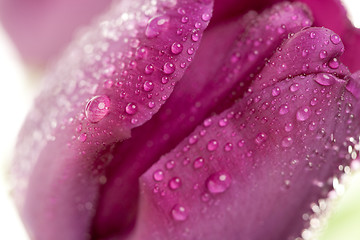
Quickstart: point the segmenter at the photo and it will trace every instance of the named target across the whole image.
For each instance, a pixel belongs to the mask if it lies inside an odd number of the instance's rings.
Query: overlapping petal
[[[112,145],[130,137],[131,129],[141,125],[152,117],[170,95],[176,82],[181,79],[188,65],[181,65],[188,60],[188,53],[179,48],[198,50],[202,34],[211,16],[212,2],[192,1],[178,1],[176,6],[168,2],[155,5],[148,1],[120,2],[80,39],[73,44],[59,63],[46,75],[46,84],[29,115],[20,135],[14,168],[15,194],[23,218],[31,237],[35,239],[87,239],[90,234],[91,221],[95,213],[99,186],[105,182],[106,178],[103,173],[106,165],[113,158]],[[183,24],[184,18],[188,24]]]
[[[307,224],[302,215],[311,212],[310,205],[326,195],[330,188],[327,181],[335,175],[340,174],[337,168],[339,164],[349,164],[349,160],[343,155],[347,150],[349,136],[360,134],[356,115],[360,113],[349,108],[358,102],[351,93],[346,90],[347,81],[332,74],[315,72],[284,79],[279,82],[273,82],[271,74],[267,75],[265,69],[261,79],[274,85],[256,89],[229,109],[218,115],[204,121],[203,125],[198,126],[192,134],[169,153],[164,156],[141,177],[141,196],[138,220],[133,239],[140,239],[146,236],[156,239],[285,239],[298,237]],[[284,50],[311,32],[316,32],[320,39],[324,38],[329,39],[333,33],[327,29],[307,29],[297,34],[284,43]],[[279,59],[276,54],[269,60],[287,64],[291,62],[285,58]],[[175,161],[175,167],[171,169],[166,168],[167,161]],[[287,56],[292,60],[298,54],[294,51]],[[200,136],[195,143],[190,143],[193,135]],[[295,58],[303,64],[308,62]],[[349,118],[354,121],[349,124]]]

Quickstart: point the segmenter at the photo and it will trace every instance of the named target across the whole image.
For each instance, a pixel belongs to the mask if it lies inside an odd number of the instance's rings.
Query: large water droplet
[[[314,79],[317,83],[323,86],[328,86],[333,85],[336,81],[334,77],[332,75],[324,73],[320,73],[322,74],[317,74]]]
[[[337,69],[338,68],[340,64],[337,58],[331,58],[333,59],[329,60],[328,64],[330,68],[335,69]]]
[[[103,119],[109,111],[110,101],[108,97],[104,95],[99,95],[101,96],[96,96],[89,100],[85,108],[85,114],[88,120],[93,123],[96,123]]]
[[[154,71],[154,66],[151,64],[149,64],[145,66],[145,73],[149,75],[153,73]]]
[[[171,52],[176,55],[181,53],[183,50],[183,45],[181,43],[175,42],[171,45]]]
[[[276,87],[277,88],[273,88],[272,91],[272,96],[274,96],[274,97],[279,95],[281,91],[280,88]]]
[[[195,160],[193,164],[194,169],[198,169],[202,167],[203,167],[204,163],[204,159],[201,157],[200,157],[196,159]]]
[[[175,65],[173,63],[167,62],[166,62],[163,67],[164,73],[166,74],[170,74],[174,73],[175,69]]]
[[[210,193],[215,194],[224,192],[230,187],[231,183],[231,176],[227,173],[223,171],[219,171],[209,176],[206,182],[206,184],[207,188]]]
[[[208,142],[207,149],[210,151],[215,151],[218,147],[218,142],[215,140],[211,140]]]
[[[175,190],[179,188],[180,187],[182,183],[181,184],[181,179],[179,177],[175,177],[173,178],[169,181],[168,185],[171,190]]]
[[[320,51],[319,55],[320,59],[325,59],[326,58],[328,54],[327,51],[323,50],[321,51]]]
[[[280,115],[284,115],[288,113],[289,112],[289,108],[288,105],[284,104],[282,105],[281,105],[279,109],[279,113]]]
[[[84,142],[85,142],[87,138],[87,134],[86,133],[82,133],[78,138],[79,141]]]
[[[158,182],[163,180],[164,178],[164,172],[162,170],[158,170],[154,172],[153,177],[155,181],[159,181]]]
[[[259,133],[255,139],[255,141],[257,144],[261,144],[267,139],[267,135],[264,133]]]
[[[137,106],[133,103],[128,103],[125,109],[126,113],[128,113],[130,115],[134,115],[137,111]]]
[[[172,208],[171,212],[172,218],[177,221],[185,221],[187,219],[188,215],[188,214],[184,206],[177,204]]]
[[[304,121],[308,119],[311,115],[311,112],[309,107],[305,106],[303,107],[301,107],[297,112],[296,117],[298,121]]]
[[[332,34],[330,37],[331,42],[336,45],[338,45],[341,41],[340,37],[336,34]]]
[[[154,84],[153,83],[149,81],[145,81],[144,86],[143,84],[144,91],[149,92],[153,90],[154,88]]]
[[[145,33],[146,37],[151,38],[157,37],[161,32],[166,30],[169,26],[170,17],[164,15],[163,16],[159,16],[151,18],[148,23],[147,28],[146,26]]]

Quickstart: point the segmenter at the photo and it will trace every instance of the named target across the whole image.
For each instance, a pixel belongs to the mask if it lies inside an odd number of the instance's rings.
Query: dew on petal
[[[223,193],[224,192],[230,187],[231,183],[232,180],[230,175],[226,172],[222,171],[219,171],[209,176],[207,180],[206,181],[206,185],[209,192],[213,194]]]
[[[176,221],[184,221],[188,218],[188,214],[184,206],[177,204],[172,208],[171,212],[172,218]]]
[[[158,170],[154,172],[153,177],[155,181],[159,182],[163,180],[164,178],[164,172],[162,170]]]
[[[332,34],[330,37],[331,42],[336,45],[337,45],[341,42],[341,38],[336,34]]]
[[[332,69],[337,69],[340,65],[340,64],[337,58],[332,58],[328,63],[329,67]]]
[[[311,112],[309,107],[305,106],[306,107],[302,107],[297,111],[296,116],[297,120],[300,121],[304,121],[308,119],[311,115]]]
[[[198,157],[200,158],[195,159],[193,165],[194,169],[198,169],[204,166],[204,159],[202,157]]]
[[[289,112],[289,108],[288,105],[284,104],[280,106],[279,113],[280,115],[284,115],[288,113]]]
[[[143,87],[144,91],[149,92],[153,90],[154,88],[154,84],[153,83],[149,81],[145,81],[145,84],[144,82]]]
[[[164,16],[159,16],[151,18],[149,21],[147,26],[145,30],[145,36],[148,38],[154,38],[158,36],[161,32],[166,30],[169,26],[170,19],[168,16],[162,15]]]
[[[183,50],[183,45],[181,43],[175,42],[171,45],[171,52],[176,55],[181,53]]]
[[[215,140],[211,140],[208,142],[207,149],[210,151],[215,151],[218,147],[218,142]]]
[[[179,188],[180,187],[182,183],[181,184],[181,179],[179,177],[175,177],[171,179],[170,180],[168,184],[168,185],[171,190],[175,190]]]
[[[109,111],[110,104],[110,100],[107,96],[103,95],[99,95],[101,96],[96,96],[90,99],[86,105],[85,109],[85,113],[86,117],[90,122],[95,123],[99,122],[101,120],[106,116]]]
[[[175,69],[175,65],[173,63],[167,62],[166,62],[163,67],[164,73],[166,74],[170,74],[174,73]]]
[[[134,115],[137,111],[137,106],[133,103],[128,103],[125,109],[126,113],[130,115]]]
[[[322,74],[317,74],[314,79],[317,83],[323,86],[328,86],[333,85],[336,81],[334,77],[332,75],[324,73],[320,73]]]

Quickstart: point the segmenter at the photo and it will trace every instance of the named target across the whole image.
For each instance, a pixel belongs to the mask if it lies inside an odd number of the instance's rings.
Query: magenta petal
[[[356,119],[359,114],[345,109],[349,103],[356,104],[353,97],[345,91],[346,81],[332,76],[333,80],[331,84],[323,85],[318,80],[324,73],[300,76],[274,84],[281,94],[274,96],[272,86],[255,92],[240,101],[227,111],[213,117],[201,126],[197,127],[191,135],[199,135],[197,143],[189,145],[189,138],[185,140],[169,153],[164,156],[142,176],[140,208],[136,229],[133,239],[151,238],[158,239],[250,239],[254,240],[267,239],[272,240],[294,238],[300,235],[301,231],[309,223],[302,218],[304,213],[311,213],[310,204],[327,195],[330,187],[327,182],[331,177],[339,173],[338,164],[349,164],[347,150],[348,127],[344,123],[350,118]],[[169,160],[173,160],[176,166],[170,170],[164,167]],[[351,133],[355,136],[359,131],[358,127]],[[343,95],[348,97],[345,101]]]
[[[141,125],[152,117],[171,94],[174,85],[183,75],[187,67],[180,66],[188,57],[187,51],[175,52],[172,47],[174,43],[181,43],[184,49],[193,48],[198,49],[202,34],[209,21],[202,19],[203,14],[211,17],[212,3],[200,1],[190,2],[185,0],[177,2],[176,6],[167,2],[162,2],[157,5],[144,1],[120,2],[81,38],[70,47],[67,53],[46,77],[46,85],[35,103],[20,134],[14,168],[15,197],[26,226],[31,237],[38,240],[59,239],[79,240],[88,238],[91,233],[91,223],[97,204],[99,186],[105,183],[104,169],[113,156],[113,144],[130,137],[132,129]],[[184,25],[180,22],[186,13],[188,24]],[[160,83],[163,78],[168,80],[167,84]]]
[[[324,26],[331,29],[339,35],[343,41],[345,46],[346,50],[341,60],[351,71],[355,71],[360,69],[360,62],[359,58],[360,52],[358,45],[360,41],[360,30],[354,27],[347,17],[347,13],[341,1],[342,0],[300,0],[309,6],[312,11],[314,15],[315,20],[314,24],[317,26]],[[338,41],[335,37],[333,41]]]
[[[311,23],[309,14],[302,4],[279,4],[259,15],[253,12],[246,15],[237,22],[228,22],[226,27],[219,25],[205,32],[198,54],[194,59],[193,63],[182,79],[178,84],[170,98],[157,114],[147,123],[133,131],[133,137],[128,141],[118,144],[115,151],[115,158],[106,172],[107,182],[103,187],[99,206],[94,224],[96,235],[105,236],[115,234],[125,221],[134,221],[137,207],[138,189],[138,177],[164,154],[170,151],[200,123],[206,117],[214,111],[222,111],[232,104],[234,96],[242,96],[250,82],[248,76],[264,64],[264,58],[269,58],[281,42],[291,33],[299,31],[304,25]],[[198,136],[194,134],[190,142],[197,141]],[[296,21],[290,19],[294,15],[298,16]],[[233,94],[236,89],[237,95]],[[218,40],[220,35],[222,41]],[[237,86],[241,86],[238,90]]]
[[[34,64],[42,64],[58,55],[65,46],[69,43],[75,32],[75,29],[90,22],[92,18],[109,7],[111,0],[104,0],[100,1],[94,0],[82,0],[78,1],[64,0],[41,1],[29,0],[0,0],[0,18],[4,26],[23,57],[27,60]]]

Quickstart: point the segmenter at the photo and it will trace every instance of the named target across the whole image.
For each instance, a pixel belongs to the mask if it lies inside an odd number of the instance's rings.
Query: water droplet
[[[279,95],[281,92],[280,88],[276,87],[277,88],[273,88],[272,91],[272,96],[274,96],[274,97]]]
[[[243,147],[245,143],[245,141],[243,140],[239,140],[238,145],[238,147]]]
[[[173,160],[169,160],[166,164],[166,168],[169,170],[173,169],[175,166],[175,161]]]
[[[194,135],[190,137],[188,141],[190,145],[191,145],[195,144],[198,140],[198,136],[196,135]]]
[[[164,73],[166,74],[170,74],[174,73],[175,69],[175,65],[173,63],[167,62],[166,62],[163,67]]]
[[[292,131],[293,129],[293,124],[291,123],[287,123],[285,126],[285,131],[288,132]]]
[[[176,55],[181,53],[183,50],[183,45],[181,43],[175,42],[171,45],[171,52]]]
[[[317,105],[318,101],[319,100],[315,97],[310,101],[310,105],[313,106]]]
[[[279,113],[280,115],[284,115],[288,113],[289,111],[288,105],[284,104],[282,105],[281,105],[279,109]]]
[[[309,107],[305,106],[303,107],[301,107],[297,112],[296,116],[298,121],[304,121],[308,119],[311,115],[311,112]]]
[[[311,32],[310,34],[310,38],[313,39],[315,38],[316,34],[315,32]]]
[[[155,181],[159,182],[163,180],[164,178],[164,172],[162,170],[158,170],[154,172],[153,177]]]
[[[159,16],[151,18],[149,21],[147,26],[145,30],[145,36],[149,38],[153,38],[158,36],[161,32],[166,30],[169,26],[170,17],[164,15],[163,16]]]
[[[223,171],[219,171],[209,176],[206,182],[206,185],[209,192],[213,194],[223,193],[224,192],[230,187],[231,183],[231,176],[227,173]]]
[[[188,54],[191,55],[195,52],[195,49],[193,48],[189,48],[187,51]]]
[[[322,74],[317,74],[314,79],[317,83],[323,86],[328,86],[333,85],[336,81],[334,77],[332,75],[324,73],[320,73]]]
[[[149,92],[153,90],[154,88],[154,84],[153,83],[149,81],[145,81],[144,85],[143,86],[144,91]]]
[[[224,127],[227,126],[228,122],[228,119],[227,118],[224,118],[220,119],[218,124],[219,124],[220,127]]]
[[[179,188],[180,187],[182,183],[181,184],[181,179],[179,177],[175,177],[171,179],[170,180],[168,184],[168,185],[171,190],[175,190]]]
[[[316,129],[316,125],[318,125],[314,122],[310,122],[312,123],[309,123],[308,128],[310,131],[314,131]]]
[[[191,39],[195,42],[199,41],[200,37],[198,32],[195,32],[191,35]]]
[[[203,123],[204,127],[209,127],[212,123],[212,119],[210,118],[206,119],[205,119]]]
[[[233,144],[232,143],[228,143],[224,146],[224,150],[227,152],[231,151],[233,148]]]
[[[336,45],[338,45],[341,41],[340,37],[336,34],[332,34],[330,37],[331,42]]]
[[[297,83],[295,83],[290,86],[290,90],[291,92],[295,92],[299,90],[299,84]]]
[[[207,149],[210,151],[215,151],[218,147],[218,142],[215,140],[211,140],[208,142]]]
[[[282,146],[285,148],[290,147],[293,143],[293,139],[290,137],[285,137],[282,141]]]
[[[86,133],[82,133],[78,138],[79,141],[84,142],[85,142],[87,138],[87,134]]]
[[[255,141],[257,144],[261,144],[262,143],[267,139],[267,135],[264,133],[259,133],[255,139]]]
[[[154,66],[151,64],[147,64],[149,65],[146,65],[145,69],[145,73],[149,75],[153,73],[154,71]]]
[[[181,20],[182,23],[187,23],[189,20],[190,19],[186,16],[183,16]]]
[[[193,163],[193,165],[194,169],[198,169],[202,167],[203,167],[204,163],[204,159],[202,157],[198,157],[200,158],[195,159]]]
[[[337,69],[338,68],[340,64],[337,58],[331,58],[333,59],[329,60],[328,64],[330,68],[335,69]]]
[[[207,21],[209,21],[211,17],[210,14],[206,13],[203,13],[201,19],[202,17],[202,20],[206,22]]]
[[[169,78],[165,76],[163,77],[162,77],[161,81],[164,85],[165,84],[169,82]]]
[[[172,209],[171,212],[172,218],[177,221],[185,221],[187,219],[188,215],[187,211],[186,211],[185,207],[181,206],[183,205],[176,204]]]
[[[321,51],[320,51],[319,55],[320,59],[325,59],[326,58],[328,54],[327,51],[323,50]]]
[[[93,123],[96,123],[103,119],[109,111],[110,104],[110,100],[107,96],[103,95],[99,95],[101,96],[96,96],[90,99],[86,105],[85,110],[85,114],[88,120]]]
[[[126,113],[128,113],[130,115],[134,115],[137,111],[137,106],[133,103],[128,103],[125,109]]]

